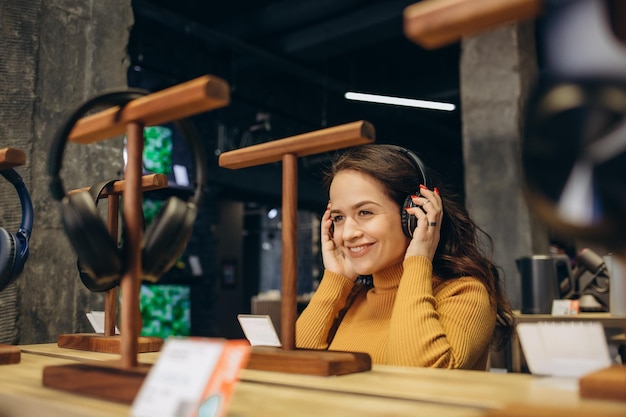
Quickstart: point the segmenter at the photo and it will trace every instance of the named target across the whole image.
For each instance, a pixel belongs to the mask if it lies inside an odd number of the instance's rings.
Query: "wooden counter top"
[[[528,407],[544,410],[555,407],[565,414],[578,417],[593,410],[593,415],[626,416],[626,402],[585,400],[579,397],[577,381],[534,376],[529,374],[506,374],[472,371],[398,367],[374,365],[371,371],[328,377],[250,370],[244,369],[231,402],[228,415],[234,417],[280,415],[309,416],[379,416],[383,415],[406,416],[449,416],[453,417],[494,415],[507,416],[503,411]],[[116,359],[118,355],[58,348],[56,344],[22,345],[22,360],[20,364],[1,366],[0,371],[0,416],[10,417],[38,415],[72,417],[85,416],[106,417],[131,415],[129,406],[71,394],[42,386],[42,371],[45,366]],[[155,363],[159,353],[142,353],[138,358],[140,363]]]

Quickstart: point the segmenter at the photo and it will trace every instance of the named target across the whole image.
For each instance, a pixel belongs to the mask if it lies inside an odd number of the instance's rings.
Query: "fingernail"
[[[425,185],[421,184],[418,186],[422,189],[428,189]]]
[[[413,198],[417,198],[420,196],[415,195],[411,195],[412,200]]]
[[[436,188],[435,186],[434,191],[437,195],[439,195],[439,191],[437,187]]]
[[[413,207],[404,207],[404,210],[408,210],[409,209]]]

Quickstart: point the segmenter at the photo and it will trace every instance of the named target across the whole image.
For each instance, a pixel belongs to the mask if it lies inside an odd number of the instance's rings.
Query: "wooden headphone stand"
[[[125,246],[125,264],[120,283],[121,294],[120,337],[106,336],[97,341],[74,339],[67,343],[76,345],[87,343],[114,345],[120,356],[119,360],[109,361],[87,362],[75,364],[44,367],[42,382],[44,386],[74,393],[122,403],[131,404],[144,381],[151,365],[138,363],[140,322],[139,305],[139,292],[142,267],[141,263],[142,217],[142,191],[146,188],[163,186],[158,177],[142,177],[142,157],[144,142],[143,130],[145,126],[162,124],[228,105],[230,98],[229,85],[219,77],[205,76],[132,100],[121,108],[117,106],[82,118],[75,125],[68,139],[73,142],[84,144],[107,139],[125,133],[127,137],[127,161],[123,182],[118,183],[109,199],[109,216],[118,213],[117,201],[120,191],[124,200],[123,214],[126,227]],[[112,312],[115,295],[107,295],[109,322],[104,324],[110,334],[114,332],[114,316]],[[114,344],[105,341],[110,337],[117,339]],[[113,227],[114,220],[109,219],[109,227]]]
[[[345,352],[295,349],[295,324],[297,317],[297,158],[348,147],[373,142],[375,137],[374,127],[367,121],[358,121],[338,126],[332,127],[222,153],[219,158],[219,165],[226,168],[237,169],[282,161],[282,261],[281,302],[281,348],[261,347],[253,347],[247,368],[250,369],[327,376],[359,372],[371,369],[371,358],[367,353]]]
[[[71,334],[63,334],[58,337],[57,342],[58,347],[63,348],[98,352],[119,354],[121,347],[121,336],[116,333],[116,325],[118,294],[118,289],[115,287],[105,292],[104,317],[104,334],[85,333]],[[126,186],[127,180],[119,180],[114,183],[110,190],[106,189],[100,194],[100,198],[106,198],[108,202],[108,216],[107,220],[108,230],[113,240],[117,241],[118,233],[119,199]],[[167,175],[162,174],[142,175],[140,189],[144,192],[167,187],[168,183]],[[164,342],[162,338],[155,337],[138,336],[137,353],[155,352],[160,350]],[[69,191],[69,194],[80,192],[87,192],[89,187]],[[137,326],[141,329],[141,317],[139,312]]]
[[[26,155],[22,150],[14,148],[4,148],[0,150],[0,170],[4,170],[16,167],[17,166],[24,165],[26,161]],[[11,345],[0,344],[0,365],[16,364],[21,362],[21,351],[19,347]]]

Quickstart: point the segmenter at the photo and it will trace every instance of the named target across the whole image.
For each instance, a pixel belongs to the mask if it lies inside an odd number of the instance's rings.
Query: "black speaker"
[[[15,188],[18,194],[21,205],[21,223],[17,233],[12,233],[3,228],[0,228],[0,291],[17,279],[23,270],[24,265],[28,258],[29,254],[29,241],[33,227],[34,215],[32,201],[24,183],[19,174],[13,169],[0,170],[0,174],[8,180]]]
[[[107,93],[94,97],[75,110],[55,137],[52,146],[49,160],[50,188],[53,198],[61,203],[61,215],[64,229],[77,255],[81,279],[91,291],[105,291],[116,285],[124,268],[124,248],[119,249],[111,237],[105,224],[98,214],[96,204],[101,192],[112,183],[108,181],[94,185],[89,192],[66,193],[60,175],[64,149],[69,135],[75,123],[87,113],[97,107],[108,106],[122,106],[130,101],[148,94],[145,90],[126,90]],[[202,143],[189,119],[181,119],[177,124],[189,146],[194,159],[195,181],[195,191],[187,202],[175,196],[168,199],[143,235],[141,248],[142,252],[142,280],[155,282],[174,265],[184,250],[191,234],[207,175],[206,159]]]
[[[396,150],[402,155],[409,160],[415,166],[416,172],[422,180],[421,183],[428,188],[430,182],[427,177],[425,164],[422,161],[415,153],[403,147],[395,145],[387,145]],[[417,218],[413,215],[410,214],[403,208],[408,207],[415,207],[416,205],[412,200],[411,195],[407,195],[405,199],[404,204],[401,208],[401,214],[402,228],[404,233],[407,237],[412,238],[414,229],[417,227]],[[413,194],[419,196],[420,194],[419,189]]]

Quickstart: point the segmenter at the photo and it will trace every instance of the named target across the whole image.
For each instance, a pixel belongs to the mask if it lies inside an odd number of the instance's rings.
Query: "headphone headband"
[[[424,164],[418,156],[413,152],[406,148],[396,145],[388,145],[390,148],[395,149],[400,153],[404,155],[406,158],[410,160],[419,172],[422,178],[424,186],[430,186],[426,183],[428,182],[426,172],[426,168]]]
[[[31,198],[21,177],[13,168],[0,171],[0,174],[6,178],[15,188],[18,194],[21,203],[22,217],[21,224],[18,233],[23,236],[27,241],[30,237],[32,232],[34,217],[34,212]]]
[[[67,194],[60,176],[64,151],[69,136],[74,126],[88,111],[100,106],[123,106],[133,100],[149,94],[147,90],[135,89],[109,92],[101,94],[92,98],[80,106],[73,112],[53,139],[48,167],[48,171],[51,178],[49,185],[53,198],[60,202]],[[205,155],[200,138],[191,122],[187,119],[182,119],[175,122],[181,130],[194,158],[195,172],[195,192],[189,201],[197,206],[200,202],[208,174]]]

